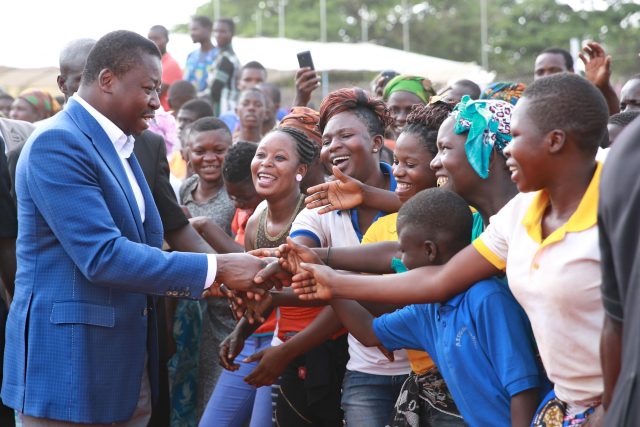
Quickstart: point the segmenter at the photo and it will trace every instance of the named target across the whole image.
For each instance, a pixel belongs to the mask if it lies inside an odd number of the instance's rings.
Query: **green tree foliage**
[[[535,56],[546,47],[562,47],[568,50],[571,37],[580,41],[593,40],[600,42],[613,57],[614,80],[622,81],[640,70],[637,41],[640,37],[640,7],[636,1],[625,0],[571,1],[576,10],[564,2],[553,0],[487,0],[488,12],[488,50],[489,68],[497,72],[499,79],[530,80]],[[403,49],[403,22],[408,16],[410,32],[410,51],[454,60],[480,62],[481,53],[480,30],[480,0],[433,0],[422,2],[406,0],[407,9],[403,9],[401,0],[327,0],[327,41],[360,42],[365,36],[368,42]],[[236,0],[220,1],[221,15],[233,17],[237,25],[237,34],[248,37],[260,35],[270,37],[278,37],[278,0]],[[285,13],[285,37],[306,40],[320,40],[320,8],[318,0],[286,0]],[[197,13],[213,17],[213,1],[198,7]],[[589,7],[595,3],[606,7],[594,10]],[[588,8],[579,8],[582,2]]]

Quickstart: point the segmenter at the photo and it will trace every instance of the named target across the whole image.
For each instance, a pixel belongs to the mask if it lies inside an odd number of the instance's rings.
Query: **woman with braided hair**
[[[380,163],[379,155],[383,145],[385,128],[393,121],[383,101],[371,98],[365,91],[359,88],[334,90],[323,101],[320,108],[319,129],[322,133],[321,160],[330,171],[332,167],[334,173],[348,175],[377,190],[394,191],[397,186],[389,164]],[[405,351],[396,352],[391,361],[387,360],[387,353],[363,347],[358,341],[349,336],[349,360],[343,384],[342,406],[347,424],[354,426],[366,425],[383,426],[389,419],[401,386],[410,370]],[[387,213],[363,205],[356,208],[324,215],[319,214],[318,209],[305,209],[298,215],[291,228],[290,236],[294,241],[312,247],[336,247],[358,244],[371,224]],[[302,354],[341,330],[341,325],[330,307],[326,307],[307,328],[277,348],[278,354],[284,357]]]
[[[305,303],[306,307],[286,307],[286,298],[297,300],[294,294],[274,295],[263,301],[265,305],[278,305],[277,336],[273,337],[274,325],[269,322],[251,324],[245,319],[241,319],[235,329],[222,343],[219,356],[222,365],[228,370],[212,395],[200,425],[204,427],[213,426],[244,426],[250,417],[251,427],[272,425],[271,385],[260,380],[260,372],[252,372],[273,342],[277,344],[287,340],[315,319],[321,309],[315,304]],[[260,247],[271,248],[284,243],[295,217],[304,207],[304,196],[300,190],[300,184],[318,154],[318,146],[302,130],[288,126],[280,127],[266,135],[259,144],[251,164],[251,174],[257,192],[266,202],[266,209],[258,208],[246,224],[245,247],[248,251]],[[320,417],[308,406],[304,386],[304,378],[299,378],[299,368],[312,358],[328,366],[315,366],[307,375],[311,381],[314,375],[331,377],[332,369],[339,371],[332,375],[341,380],[347,356],[345,334],[341,330],[319,348],[295,358],[280,360],[284,364],[275,416],[279,426],[298,426],[307,419],[314,420]],[[339,408],[340,381],[318,388],[334,400],[323,402],[321,415],[337,423],[342,421],[342,412]],[[337,366],[329,365],[330,360],[338,361]],[[265,312],[263,317],[268,318],[270,313]],[[332,390],[324,391],[331,386]]]

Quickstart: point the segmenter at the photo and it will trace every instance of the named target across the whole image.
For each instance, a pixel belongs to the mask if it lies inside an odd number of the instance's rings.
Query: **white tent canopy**
[[[307,50],[311,51],[315,67],[319,71],[364,71],[377,72],[389,69],[402,73],[428,77],[434,83],[441,87],[459,79],[469,79],[483,86],[492,81],[494,75],[472,62],[458,62],[404,51],[367,43],[327,43],[304,41],[281,38],[270,38],[260,37],[254,38],[234,37],[233,44],[240,61],[244,63],[255,60],[263,64],[267,69],[276,71],[293,72],[298,69],[296,53]],[[25,55],[24,50],[19,43],[7,44],[0,59],[0,87],[16,91],[29,87],[39,87],[45,89],[56,90],[55,78],[59,52],[70,40],[65,39],[51,42],[60,48],[40,50],[37,55]],[[192,43],[189,34],[170,34],[168,50],[183,68],[190,52],[199,46]],[[99,38],[102,33],[97,30],[95,34],[87,34],[88,37]]]
[[[233,43],[234,49],[242,63],[254,60],[264,65],[266,69],[282,71],[294,71],[298,69],[296,53],[307,50],[311,51],[315,67],[319,71],[365,71],[378,72],[383,70],[392,69],[400,73],[424,76],[439,84],[445,84],[463,78],[469,79],[483,85],[492,81],[494,74],[486,71],[473,62],[460,62],[409,52],[368,43],[327,43],[304,41],[281,38],[267,38],[263,37],[251,38],[235,37]],[[183,65],[189,52],[195,48],[187,34],[171,34],[168,51]]]

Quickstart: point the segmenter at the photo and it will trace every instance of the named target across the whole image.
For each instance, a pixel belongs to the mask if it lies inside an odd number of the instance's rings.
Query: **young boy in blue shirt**
[[[527,316],[503,283],[493,278],[478,282],[466,292],[459,294],[443,304],[427,304],[411,305],[376,319],[356,301],[336,299],[331,300],[331,304],[345,327],[365,346],[383,346],[389,350],[407,348],[427,351],[438,367],[465,421],[472,426],[529,426],[543,392],[548,390],[548,382],[537,360],[534,341]],[[409,269],[430,265],[444,264],[470,241],[472,226],[472,214],[464,200],[454,193],[438,189],[429,189],[421,192],[403,205],[399,212],[397,227],[403,263]],[[307,270],[317,270],[317,266],[302,264]]]

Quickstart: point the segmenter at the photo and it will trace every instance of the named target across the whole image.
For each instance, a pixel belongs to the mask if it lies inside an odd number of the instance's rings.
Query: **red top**
[[[169,85],[178,80],[182,80],[182,71],[177,61],[167,52],[162,56],[162,84]],[[161,104],[165,111],[170,111],[167,98],[168,98],[168,91],[161,96],[160,100]]]
[[[249,219],[255,210],[252,209],[236,209],[234,216],[231,223],[231,229],[235,236],[235,241],[244,247],[245,233],[247,224]]]

